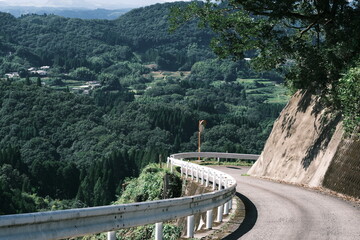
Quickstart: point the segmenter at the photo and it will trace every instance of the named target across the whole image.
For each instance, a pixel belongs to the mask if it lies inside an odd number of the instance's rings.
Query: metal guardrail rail
[[[206,228],[212,228],[212,209],[218,206],[218,221],[222,221],[223,214],[227,214],[232,205],[232,198],[236,190],[236,181],[230,176],[217,170],[180,160],[184,158],[190,158],[199,157],[199,153],[182,153],[171,155],[168,159],[168,164],[171,169],[175,166],[180,167],[182,175],[207,185],[212,184],[214,191],[209,193],[186,197],[179,198],[137,203],[106,206],[77,209],[21,214],[0,216],[0,240],[45,239],[58,239],[74,237],[104,232],[108,232],[108,239],[115,239],[115,231],[119,229],[132,227],[156,223],[155,234],[155,239],[162,239],[162,222],[175,219],[182,217],[187,217],[187,237],[193,237],[194,233],[194,214],[198,213],[207,212]],[[225,155],[222,153],[200,153],[201,157],[207,157],[236,158],[241,156],[229,155]],[[240,159],[254,159],[256,155],[246,155],[242,154]]]
[[[171,155],[171,157],[179,159],[196,158],[198,157],[203,158],[215,158],[230,159],[234,159],[251,160],[256,161],[259,157],[261,155],[249,154],[227,153],[215,152],[214,152],[188,152],[184,153],[179,153]]]

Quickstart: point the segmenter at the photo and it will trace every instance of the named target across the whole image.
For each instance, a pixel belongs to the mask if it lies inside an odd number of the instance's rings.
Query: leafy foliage
[[[171,173],[167,170],[162,168],[155,164],[150,164],[142,170],[142,172],[138,178],[130,180],[126,183],[126,187],[120,198],[114,203],[118,204],[148,201],[162,199],[164,195],[164,180],[167,176],[169,182],[167,192],[167,198],[180,197],[182,193],[181,191],[182,187],[182,181],[179,176]],[[150,239],[154,237],[155,232],[154,225],[148,225],[134,228],[118,230],[117,235],[119,239]],[[181,228],[170,224],[164,224],[163,229],[163,238],[171,240],[174,239],[178,239],[181,235]]]
[[[212,1],[208,0],[205,4],[194,2],[185,9],[179,8],[173,8],[172,21],[175,27],[184,22],[194,18],[199,18],[201,26],[208,26],[217,33],[212,42],[213,49],[221,57],[231,56],[237,58],[242,58],[251,51],[257,51],[252,62],[263,69],[271,69],[276,68],[287,73],[288,84],[296,88],[303,88],[313,90],[329,91],[329,86],[336,86],[341,72],[357,58],[359,50],[360,27],[359,1],[270,1],[266,0],[250,1],[246,0]]]
[[[287,86],[294,89],[306,89],[316,94],[321,94],[334,107],[343,112],[347,131],[351,132],[359,123],[358,119],[359,105],[350,103],[353,99],[357,104],[359,97],[359,91],[349,89],[356,89],[356,75],[354,68],[340,80],[342,73],[355,65],[360,49],[360,1],[300,1],[236,0],[220,0],[212,1],[208,0],[204,3],[194,2],[186,7],[173,7],[172,12],[172,27],[175,28],[180,25],[195,18],[200,20],[199,26],[209,26],[216,34],[211,44],[215,52],[221,57],[232,57],[236,59],[241,59],[245,56],[251,57],[252,65],[260,69],[276,69],[285,74]]]
[[[169,181],[167,192],[167,198],[181,197],[181,191],[179,192],[182,188],[182,182],[180,178],[176,175],[169,173],[168,170],[161,168],[155,164],[150,164],[144,168],[138,178],[132,179],[126,182],[126,186],[125,190],[120,197],[115,203],[118,204],[137,202],[151,201],[156,200],[162,199],[164,195],[164,180],[167,174]]]
[[[2,55],[0,59],[0,73],[4,74],[10,72],[25,72],[30,67],[46,65],[57,67],[60,72],[72,70],[75,78],[91,80],[94,72],[98,73],[103,71],[107,72],[121,61],[140,61],[157,63],[162,69],[173,70],[189,70],[196,61],[203,60],[213,55],[208,46],[212,33],[208,30],[195,31],[196,23],[182,28],[177,34],[168,34],[168,14],[170,4],[157,4],[152,6],[133,10],[114,20],[86,20],[49,15],[24,15],[19,18],[15,18],[8,13],[0,13],[0,17],[2,24],[0,43]]]
[[[197,149],[197,121],[205,118],[209,124],[202,135],[203,151],[232,151],[246,153],[259,153],[271,129],[271,125],[286,101],[276,97],[284,94],[281,89],[281,76],[270,72],[255,73],[245,60],[234,61],[215,59],[209,48],[209,38],[214,35],[209,29],[196,30],[197,22],[192,22],[173,35],[167,34],[169,6],[186,4],[174,3],[153,6],[134,10],[114,21],[70,19],[52,15],[28,15],[17,18],[5,13],[0,13],[1,28],[0,33],[0,73],[18,71],[19,77],[0,79],[0,162],[1,214],[17,213],[49,209],[60,209],[71,206],[89,206],[109,204],[122,192],[122,185],[126,179],[137,176],[145,166],[163,159],[171,153],[182,151],[193,151]],[[91,80],[97,80],[96,88],[87,90],[87,94],[79,94],[74,88],[86,84]],[[29,68],[40,69],[41,65],[50,66],[45,77],[33,72]],[[144,195],[139,195],[137,200],[159,197],[158,193],[148,192]],[[170,191],[169,196],[178,194]]]
[[[337,93],[338,100],[341,106],[340,106],[343,111],[344,119],[344,125],[347,131],[351,134],[354,130],[358,130],[357,135],[359,135],[359,131],[358,127],[360,124],[360,94],[359,96],[360,88],[360,66],[349,69],[348,71],[340,80],[338,88],[336,89]]]

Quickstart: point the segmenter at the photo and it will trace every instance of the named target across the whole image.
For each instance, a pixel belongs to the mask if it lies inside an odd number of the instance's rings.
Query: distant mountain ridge
[[[131,10],[131,8],[117,9],[112,10],[99,8],[97,9],[75,8],[67,8],[45,7],[36,7],[8,6],[4,6],[0,5],[0,11],[9,13],[16,17],[19,17],[23,15],[30,14],[40,14],[38,15],[47,14],[53,14],[61,16],[70,18],[91,19],[104,19],[111,20],[115,19]]]
[[[207,29],[197,29],[197,24],[192,22],[169,35],[169,25],[167,20],[170,9],[175,4],[156,4],[148,7],[134,9],[114,20],[67,18],[52,14],[43,15],[33,14],[24,15],[17,18],[9,13],[2,13],[0,7],[0,21],[2,25],[0,33],[0,52],[5,57],[11,54],[11,58],[2,60],[8,64],[0,64],[0,74],[20,71],[23,66],[27,69],[34,66],[51,66],[56,65],[61,68],[65,67],[66,71],[82,66],[92,68],[97,65],[95,72],[112,65],[103,54],[113,52],[109,49],[125,50],[124,54],[112,53],[116,59],[131,60],[134,52],[146,63],[157,63],[162,69],[171,70],[189,70],[194,63],[214,56],[209,47],[212,32]],[[16,62],[21,59],[26,62]]]

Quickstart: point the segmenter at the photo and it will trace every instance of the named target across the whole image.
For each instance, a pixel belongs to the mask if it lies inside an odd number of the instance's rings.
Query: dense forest
[[[218,60],[209,46],[213,32],[207,28],[199,29],[195,20],[170,34],[168,20],[169,8],[175,4],[158,4],[152,6],[133,10],[115,20],[85,20],[68,18],[52,15],[26,15],[16,18],[6,13],[0,13],[0,73],[3,77],[0,82],[0,214],[5,214],[109,204],[122,193],[122,185],[126,178],[136,177],[148,163],[163,161],[170,153],[197,150],[198,121],[204,119],[208,123],[204,132],[202,150],[209,151],[260,153],[274,121],[286,102],[286,93],[282,85],[282,77],[272,71],[254,72],[246,59],[231,60],[227,59]]]

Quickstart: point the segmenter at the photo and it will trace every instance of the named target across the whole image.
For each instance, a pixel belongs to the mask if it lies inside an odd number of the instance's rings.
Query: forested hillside
[[[108,68],[118,61],[130,60],[151,61],[158,63],[161,68],[174,69],[182,67],[186,70],[190,70],[191,66],[195,61],[204,59],[209,56],[213,56],[208,46],[212,33],[208,30],[197,30],[194,23],[181,29],[173,34],[169,34],[168,14],[171,4],[158,4],[150,7],[135,9],[113,21],[103,20],[85,20],[61,17],[54,15],[25,15],[17,19],[8,13],[1,13],[0,18],[2,25],[0,34],[1,38],[2,62],[2,73],[18,70],[34,66],[49,65],[57,67],[59,71],[66,71],[81,66],[99,72]],[[171,62],[170,67],[165,64]]]
[[[167,154],[182,151],[195,151],[197,147],[197,134],[198,121],[204,119],[208,122],[203,137],[202,151],[223,151],[247,153],[260,153],[271,129],[273,122],[286,102],[281,76],[271,72],[256,73],[250,67],[247,60],[231,61],[227,59],[217,60],[208,46],[213,33],[207,29],[198,30],[196,22],[192,22],[172,34],[168,32],[168,16],[170,4],[159,4],[144,8],[135,9],[115,20],[85,20],[65,18],[53,15],[28,15],[17,18],[5,13],[0,13],[0,72],[3,77],[0,82],[0,182],[1,214],[16,213],[50,209],[110,204],[121,192],[121,186],[125,178],[137,176],[141,169],[151,162],[165,161]]]
[[[37,15],[46,14],[54,14],[60,16],[73,18],[90,19],[106,19],[110,20],[115,19],[122,15],[131,10],[131,9],[127,8],[117,9],[112,10],[99,8],[95,9],[79,8],[73,8],[51,7],[37,7],[15,6],[0,6],[0,11],[10,13],[16,17],[19,17],[30,13],[39,14]]]

